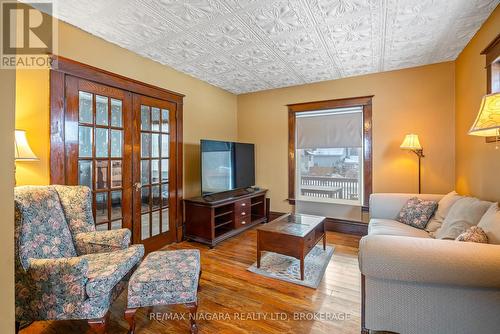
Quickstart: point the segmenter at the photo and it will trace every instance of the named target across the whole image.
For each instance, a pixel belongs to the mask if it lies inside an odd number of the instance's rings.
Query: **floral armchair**
[[[96,232],[92,214],[91,192],[89,188],[80,186],[55,186],[35,186],[19,187],[15,189],[16,292],[16,322],[42,320],[87,319],[91,329],[99,333],[105,331],[108,311],[111,304],[124,288],[131,274],[144,255],[143,245],[130,245],[131,232],[127,229]]]

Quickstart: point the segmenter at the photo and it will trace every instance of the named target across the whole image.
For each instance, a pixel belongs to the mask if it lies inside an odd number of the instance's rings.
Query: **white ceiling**
[[[184,0],[58,0],[56,17],[113,43],[236,94],[398,69],[446,61],[454,60],[500,1],[496,0]]]

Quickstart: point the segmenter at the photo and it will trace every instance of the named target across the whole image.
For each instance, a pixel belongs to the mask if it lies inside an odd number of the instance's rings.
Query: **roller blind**
[[[296,119],[296,149],[325,148],[346,148],[361,147],[363,138],[363,118],[362,107],[357,107],[353,108],[341,108],[332,110],[308,112],[297,114]]]

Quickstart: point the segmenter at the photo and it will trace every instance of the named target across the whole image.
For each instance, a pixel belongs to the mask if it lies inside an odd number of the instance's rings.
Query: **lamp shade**
[[[28,143],[26,136],[26,132],[23,130],[15,130],[15,160],[18,161],[31,161],[38,160],[37,156],[34,154]]]
[[[485,95],[482,100],[480,109],[477,117],[474,123],[469,132],[470,135],[481,136],[486,137],[495,136],[499,136],[500,124],[500,93]]]
[[[422,150],[422,147],[420,143],[418,135],[414,134],[408,134],[404,139],[404,140],[400,147],[401,149],[414,150]]]

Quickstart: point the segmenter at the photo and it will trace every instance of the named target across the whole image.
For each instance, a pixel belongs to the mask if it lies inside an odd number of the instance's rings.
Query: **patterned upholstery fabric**
[[[127,249],[129,247],[131,238],[131,232],[127,229],[121,229],[117,230],[86,232],[78,233],[75,237],[75,241],[76,249],[79,255],[98,253],[107,252],[111,252],[117,250]]]
[[[157,305],[180,304],[195,302],[197,299],[197,291],[200,269],[200,254],[198,250],[178,250],[174,251],[161,251],[150,253],[132,276],[129,283],[128,296],[128,308],[134,308]]]
[[[144,254],[144,249],[142,245],[127,248],[130,238],[130,232],[118,231],[92,232],[97,244],[120,245],[126,249],[113,252],[82,256],[78,258],[66,217],[77,217],[77,212],[84,212],[89,205],[88,189],[81,187],[71,187],[67,190],[58,185],[59,196],[55,186],[17,187],[15,191],[15,201],[16,217],[15,221],[16,321],[22,321],[100,318],[106,314],[111,303],[123,289],[133,270]],[[74,194],[72,202],[66,202],[66,208],[71,207],[71,213],[64,212],[60,202],[61,197],[68,199],[69,193]],[[94,220],[86,220],[78,226],[92,225]],[[91,287],[101,279],[99,289]],[[98,260],[106,257],[113,260],[108,261]],[[92,244],[89,235],[85,239]],[[86,199],[80,202],[74,198]],[[81,190],[85,195],[77,194]],[[80,215],[85,219],[86,215]]]
[[[89,269],[87,274],[88,280],[86,287],[86,292],[89,297],[96,297],[110,292],[115,285],[138,263],[139,263],[144,254],[144,248],[140,245],[135,245],[126,249],[116,251],[109,253],[101,253],[85,255],[81,257],[87,260]]]
[[[64,211],[65,217],[73,237],[74,239],[78,233],[95,231],[95,227],[92,210],[92,197],[91,190],[85,186],[71,186],[53,185],[59,196],[60,202]]]
[[[19,254],[22,265],[24,269],[28,269],[28,260],[31,258],[53,258],[72,257],[77,255],[71,236],[70,231],[66,223],[60,203],[56,191],[50,187],[19,187],[15,189],[15,203],[16,217],[18,220],[15,233],[18,238]]]
[[[459,235],[455,240],[460,241],[470,242],[481,243],[488,243],[488,237],[484,230],[480,227],[476,226],[472,226],[466,231]]]
[[[436,210],[438,205],[437,201],[429,201],[425,200],[415,197],[408,199],[406,204],[401,210],[398,216],[397,220],[402,223],[415,227],[415,228],[424,229]]]

